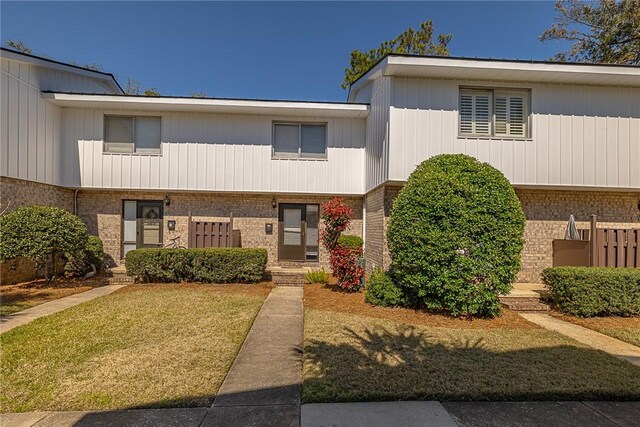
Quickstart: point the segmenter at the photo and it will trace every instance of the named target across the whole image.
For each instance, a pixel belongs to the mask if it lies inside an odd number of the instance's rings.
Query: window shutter
[[[495,100],[495,128],[496,134],[501,135],[506,135],[508,132],[508,97],[499,95],[496,95]]]
[[[492,107],[492,94],[488,91],[476,91],[462,90],[460,94],[460,106],[459,110],[460,120],[460,134],[477,135],[491,135]]]
[[[509,134],[513,136],[526,136],[526,127],[525,102],[524,98],[521,94],[520,96],[511,96],[509,100]]]
[[[474,98],[474,134],[483,135],[491,135],[491,101],[490,94],[476,94]]]
[[[473,134],[473,96],[469,94],[462,93],[460,99],[460,134]]]
[[[523,137],[527,136],[527,123],[528,119],[527,102],[527,94],[523,92],[504,92],[495,94],[495,125],[496,135],[505,136],[512,136]]]

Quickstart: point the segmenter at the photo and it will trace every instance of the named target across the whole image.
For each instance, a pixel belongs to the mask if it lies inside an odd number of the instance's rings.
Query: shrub
[[[499,294],[508,293],[519,269],[525,219],[518,199],[508,180],[496,168],[465,155],[439,155],[425,161],[418,166],[394,201],[387,234],[392,261],[391,270],[407,299],[427,308],[447,311],[453,315],[473,315],[494,316],[500,313]]]
[[[542,274],[543,281],[549,287],[552,300],[558,309],[566,313],[582,317],[619,315],[626,316],[640,314],[640,269],[593,267],[555,267],[545,269]]]
[[[68,257],[79,256],[87,246],[87,229],[85,224],[76,216],[65,210],[53,207],[41,206],[24,206],[0,216],[0,261],[22,256],[35,261],[37,268],[45,267],[49,259],[53,257],[53,265],[57,264],[54,257],[63,254]]]
[[[337,245],[344,248],[353,249],[357,250],[363,248],[363,240],[361,237],[354,235],[340,235],[337,241]]]
[[[394,306],[403,304],[403,295],[402,291],[394,282],[391,277],[380,268],[376,268],[370,277],[366,285],[366,289],[365,300],[373,305],[384,306]]]
[[[92,270],[92,265],[95,267],[97,272],[102,271],[104,262],[104,253],[102,240],[97,236],[88,236],[87,243],[83,251],[78,256],[69,256],[65,268],[65,275],[71,277],[84,275]]]
[[[324,228],[321,235],[324,246],[330,252],[330,263],[334,277],[336,277],[338,285],[343,289],[351,291],[355,291],[360,288],[364,274],[363,268],[359,266],[357,261],[362,255],[362,240],[354,236],[342,236],[342,232],[346,229],[350,221],[352,213],[350,209],[344,203],[342,198],[338,197],[323,204],[321,217],[324,223]],[[344,246],[339,242],[343,242],[346,246]],[[356,239],[360,240],[358,245]]]
[[[316,270],[305,273],[305,278],[308,283],[313,284],[325,284],[329,283],[330,275],[323,268],[320,270]]]
[[[246,248],[207,248],[205,249],[139,249],[128,252],[125,258],[125,263],[128,275],[144,282],[176,282],[189,281],[211,283],[254,283],[260,281],[264,275],[267,259],[267,253],[266,249]]]

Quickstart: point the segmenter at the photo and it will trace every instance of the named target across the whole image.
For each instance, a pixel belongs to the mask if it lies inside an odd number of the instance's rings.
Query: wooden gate
[[[231,215],[228,222],[202,221],[195,221],[191,220],[191,215],[189,215],[189,236],[188,247],[193,248],[209,248],[230,247],[234,246],[233,219]]]
[[[640,268],[640,229],[613,229],[601,228],[596,230],[595,237],[593,240],[592,266],[611,267]]]

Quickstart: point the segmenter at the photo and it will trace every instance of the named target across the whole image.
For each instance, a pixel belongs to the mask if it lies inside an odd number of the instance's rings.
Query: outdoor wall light
[[[277,206],[277,202],[275,198],[273,198],[271,202],[271,206],[274,210]]]
[[[164,199],[164,203],[165,207],[166,207],[170,206],[171,202],[169,196],[167,195],[165,195]]]

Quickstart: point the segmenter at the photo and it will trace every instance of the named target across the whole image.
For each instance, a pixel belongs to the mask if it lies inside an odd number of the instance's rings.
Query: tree
[[[140,95],[141,91],[141,85],[136,79],[132,78],[128,78],[126,83],[124,89],[125,94],[132,95]]]
[[[27,46],[20,40],[17,40],[9,39],[5,41],[5,45],[8,47],[13,49],[19,52],[27,54],[32,54],[32,49],[31,49]]]
[[[600,0],[596,2],[586,2],[575,0],[560,0],[555,3],[555,8],[559,14],[554,24],[540,36],[541,41],[558,40],[567,40],[573,43],[570,49],[566,52],[557,53],[552,59],[562,61],[601,63],[612,63],[636,65],[640,64],[640,1],[636,0]]]
[[[362,52],[356,49],[351,52],[350,66],[345,69],[345,77],[341,87],[346,89],[378,61],[386,55],[391,53],[425,55],[433,55],[448,56],[449,52],[448,45],[454,35],[448,34],[439,34],[437,37],[437,44],[433,39],[433,22],[430,20],[420,23],[419,30],[415,30],[411,27],[393,39],[385,41],[377,48]]]
[[[155,97],[161,96],[161,95],[157,90],[156,88],[149,88],[145,90],[143,94],[146,96],[150,96]]]

